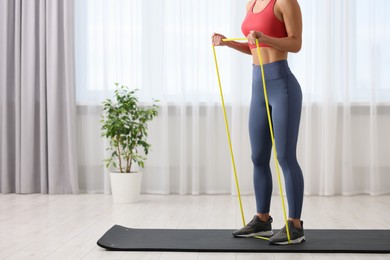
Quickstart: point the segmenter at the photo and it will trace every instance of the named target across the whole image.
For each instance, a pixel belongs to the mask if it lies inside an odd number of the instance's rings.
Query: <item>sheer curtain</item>
[[[389,31],[390,20],[387,16],[390,6],[389,1],[377,0],[369,2],[358,0],[354,1],[301,1],[305,27],[303,52],[292,59],[291,66],[297,70],[297,75],[304,89],[304,106],[300,140],[300,156],[305,175],[305,194],[319,194],[323,195],[364,193],[373,194],[381,194],[390,192],[389,145],[389,125],[390,85],[384,80],[389,67],[386,61],[390,58],[388,47],[390,42]]]
[[[151,123],[149,132],[152,149],[144,170],[143,192],[167,194],[235,193],[235,189],[210,42],[212,32],[224,33],[227,37],[241,37],[240,26],[245,14],[245,1],[201,0],[197,1],[161,0],[76,1],[76,82],[77,88],[79,180],[81,190],[88,192],[109,192],[109,182],[102,165],[105,144],[100,135],[100,125],[101,101],[112,96],[114,82],[138,89],[141,100],[147,105],[152,98],[160,99],[160,116]],[[302,85],[304,98],[298,156],[305,176],[305,193],[326,195],[367,193],[372,194],[390,193],[390,163],[388,159],[390,120],[390,86],[384,81],[388,66],[385,62],[389,55],[387,49],[390,22],[386,15],[390,4],[384,0],[364,1],[301,0],[304,24],[303,47],[301,52],[290,56],[290,66]],[[252,170],[247,123],[251,86],[251,57],[223,47],[217,48],[224,92],[227,103],[228,114],[241,189],[244,194],[252,194]]]

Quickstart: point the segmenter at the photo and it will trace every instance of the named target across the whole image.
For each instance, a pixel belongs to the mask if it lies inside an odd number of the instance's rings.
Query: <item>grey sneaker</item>
[[[264,236],[268,237],[273,235],[272,227],[271,224],[273,220],[271,216],[269,218],[266,222],[261,221],[259,217],[256,214],[254,217],[247,225],[240,229],[233,232],[233,236],[238,237],[249,237],[260,236]]]
[[[305,240],[304,232],[303,227],[303,222],[301,221],[302,228],[295,228],[292,221],[288,221],[288,224],[290,235],[291,244],[296,244],[304,242]],[[269,243],[271,244],[280,245],[289,245],[287,235],[286,226],[284,226],[281,230],[269,239]]]

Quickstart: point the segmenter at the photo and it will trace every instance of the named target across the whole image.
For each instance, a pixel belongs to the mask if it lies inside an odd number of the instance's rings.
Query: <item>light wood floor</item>
[[[112,226],[116,224],[137,228],[238,228],[242,225],[236,197],[227,195],[182,196],[176,195],[143,195],[140,202],[133,204],[113,204],[109,195],[11,195],[0,195],[0,259],[151,259],[171,260],[180,259],[222,259],[226,260],[235,259],[334,259],[390,259],[390,255],[326,254],[233,254],[201,253],[135,252],[107,252],[96,245],[96,241]],[[390,229],[390,196],[352,196],[350,197],[305,197],[303,217],[305,229],[317,228],[326,229],[332,228],[369,229]],[[274,228],[280,228],[283,224],[283,217],[281,207],[280,197],[274,196],[272,205],[274,222]],[[253,196],[243,196],[243,202],[247,222],[254,216],[254,201]]]

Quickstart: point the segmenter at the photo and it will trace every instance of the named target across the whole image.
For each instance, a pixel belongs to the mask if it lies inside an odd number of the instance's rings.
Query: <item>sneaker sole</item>
[[[238,237],[248,238],[251,237],[260,236],[269,237],[273,235],[273,231],[265,231],[263,232],[253,233],[249,234],[237,235],[233,234],[233,236]]]
[[[293,240],[292,239],[290,244],[288,241],[280,242],[270,242],[270,244],[278,245],[282,245],[297,244],[301,243],[305,241],[305,236],[303,236],[301,237]]]

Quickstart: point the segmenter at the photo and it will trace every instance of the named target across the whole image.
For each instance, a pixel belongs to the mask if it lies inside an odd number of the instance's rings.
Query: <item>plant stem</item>
[[[131,162],[131,149],[129,148],[130,144],[129,143],[129,138],[127,141],[128,152],[126,166],[126,172],[130,172],[130,170],[131,166],[129,165]],[[130,156],[129,154],[130,152]]]
[[[118,152],[119,164],[120,172],[123,173],[121,159],[120,144],[119,140],[119,136],[117,135],[116,137],[118,145]]]
[[[126,172],[130,172],[131,164],[131,157],[130,155],[127,159]]]

